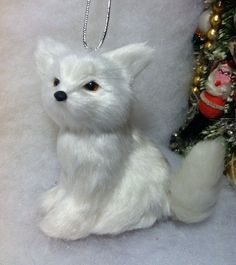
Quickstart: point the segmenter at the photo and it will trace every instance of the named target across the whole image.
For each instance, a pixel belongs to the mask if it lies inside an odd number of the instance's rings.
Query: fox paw
[[[90,230],[89,227],[89,219],[80,218],[83,214],[78,208],[74,200],[65,198],[61,201],[57,202],[55,206],[49,211],[43,219],[40,224],[40,229],[48,236],[54,238],[58,238],[66,240],[74,240],[88,236]]]
[[[57,203],[57,202],[61,201],[65,194],[65,192],[61,187],[57,186],[55,186],[43,194],[39,201],[39,207],[40,213],[42,213],[44,215],[48,213]]]

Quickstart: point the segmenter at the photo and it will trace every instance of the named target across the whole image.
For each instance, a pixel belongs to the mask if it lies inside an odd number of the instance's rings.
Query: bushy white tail
[[[224,155],[225,153],[223,145],[218,138],[217,140],[205,141],[199,143],[195,146],[193,148],[183,162],[182,167],[175,177],[171,180],[170,195],[170,204],[173,216],[179,220],[188,223],[192,223],[201,221],[210,216],[216,202],[221,184],[221,178],[223,174],[224,160]]]

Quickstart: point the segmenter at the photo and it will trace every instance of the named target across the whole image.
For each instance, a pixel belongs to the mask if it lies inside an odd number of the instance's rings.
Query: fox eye
[[[86,84],[83,86],[86,90],[91,91],[97,91],[99,87],[99,85],[94,81],[90,81],[90,82]]]
[[[54,78],[53,83],[54,86],[58,86],[60,84],[60,80],[58,78]]]

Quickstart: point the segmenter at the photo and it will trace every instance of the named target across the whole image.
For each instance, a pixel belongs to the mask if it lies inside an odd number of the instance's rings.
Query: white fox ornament
[[[219,140],[202,142],[196,145],[185,159],[179,172],[172,174],[166,160],[155,145],[132,126],[131,115],[134,90],[131,86],[136,75],[149,64],[154,50],[143,43],[129,45],[107,53],[91,52],[82,57],[72,52],[61,44],[49,39],[40,41],[36,54],[37,69],[42,81],[42,98],[44,106],[49,115],[60,128],[57,139],[57,153],[61,169],[58,184],[43,195],[40,201],[40,207],[44,216],[40,224],[41,230],[50,237],[72,240],[83,238],[91,234],[117,234],[125,231],[149,227],[159,220],[171,218],[190,223],[202,221],[210,215],[216,202],[223,170],[224,147]]]

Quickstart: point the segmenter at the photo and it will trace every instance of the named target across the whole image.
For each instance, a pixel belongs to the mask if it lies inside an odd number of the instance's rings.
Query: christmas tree
[[[226,152],[225,161],[225,171],[232,183],[236,184],[236,0],[214,1],[208,1],[205,1],[205,9],[199,18],[198,27],[193,37],[193,44],[195,59],[194,75],[189,96],[189,107],[186,120],[177,132],[173,133],[170,142],[171,149],[181,154],[186,155],[193,145],[202,140],[213,139],[221,136],[224,140]]]

